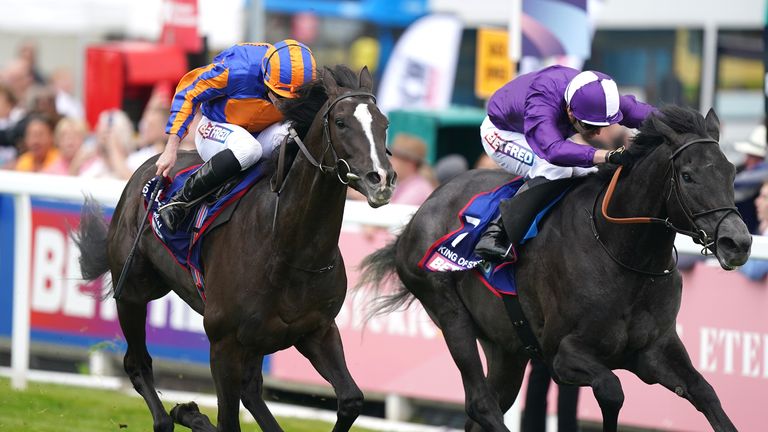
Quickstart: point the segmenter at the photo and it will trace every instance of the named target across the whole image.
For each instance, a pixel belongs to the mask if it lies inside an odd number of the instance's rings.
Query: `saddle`
[[[202,240],[211,230],[228,222],[236,209],[240,199],[264,176],[265,169],[262,163],[257,163],[203,198],[191,204],[191,210],[176,232],[172,233],[166,229],[156,210],[168,202],[183,185],[187,178],[195,172],[201,165],[193,165],[177,173],[171,182],[165,186],[154,202],[149,202],[157,178],[151,179],[143,189],[145,207],[151,206],[148,221],[155,236],[163,245],[179,266],[190,272],[200,295],[205,300],[201,254]]]
[[[488,289],[498,296],[503,294],[516,295],[517,291],[513,262],[487,262],[473,252],[486,228],[499,214],[499,207],[502,202],[515,196],[524,183],[523,177],[518,177],[492,190],[483,192],[472,197],[457,215],[460,223],[459,228],[441,237],[430,246],[419,263],[419,267],[428,272],[472,271]],[[523,243],[538,235],[538,229],[543,219],[561,198],[561,194],[539,210],[535,218],[524,229]]]
[[[254,185],[272,172],[272,190],[278,193],[292,165],[298,151],[292,140],[287,139],[280,146],[275,165],[266,160],[260,162],[242,172],[203,198],[190,204],[191,210],[176,232],[172,233],[165,229],[156,210],[168,202],[183,185],[187,178],[195,172],[201,165],[193,165],[177,173],[169,185],[165,185],[162,191],[153,203],[149,215],[150,226],[155,236],[163,245],[179,266],[190,272],[200,295],[205,301],[205,293],[201,252],[202,242],[207,233],[218,227],[227,223],[237,208],[240,200]],[[143,189],[145,208],[149,203],[156,181],[153,177]]]

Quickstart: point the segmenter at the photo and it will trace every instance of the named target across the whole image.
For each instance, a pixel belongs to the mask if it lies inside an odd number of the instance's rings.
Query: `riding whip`
[[[158,194],[162,188],[161,186],[164,182],[164,178],[160,175],[154,177],[155,183],[144,216],[141,220],[138,231],[126,260],[123,266],[114,291],[113,296],[115,299],[119,299],[124,285],[124,280],[133,260],[134,254],[149,216],[153,204]]]

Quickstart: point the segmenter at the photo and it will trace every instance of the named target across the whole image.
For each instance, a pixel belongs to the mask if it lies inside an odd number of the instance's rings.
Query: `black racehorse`
[[[681,299],[681,276],[675,267],[673,248],[676,230],[687,233],[713,251],[723,268],[731,269],[747,261],[751,245],[750,233],[734,208],[733,185],[735,170],[719,149],[719,121],[712,110],[705,118],[694,110],[667,106],[644,123],[629,150],[637,161],[631,169],[623,168],[616,188],[609,188],[607,178],[617,170],[606,168],[575,186],[546,219],[538,236],[524,246],[517,268],[519,301],[542,350],[543,358],[557,382],[591,387],[603,413],[603,431],[616,431],[624,394],[614,369],[628,369],[647,383],[659,383],[688,400],[705,415],[715,431],[736,431],[723,409],[713,389],[694,368],[674,326]],[[416,296],[443,332],[448,348],[461,373],[466,398],[467,430],[506,431],[502,416],[517,396],[528,358],[500,300],[468,273],[426,273],[417,264],[431,243],[457,226],[457,213],[475,193],[491,189],[511,179],[505,172],[474,171],[457,178],[435,191],[393,243],[365,258],[363,285],[382,289],[387,276],[399,278],[402,285],[375,308],[381,313],[408,304]],[[488,373],[485,377],[475,340],[480,341],[488,360]],[[612,193],[604,215],[600,209],[607,190]],[[617,217],[643,216],[636,220],[617,220]],[[502,203],[502,218],[507,209]]]
[[[342,65],[320,71],[321,79],[301,87],[298,99],[285,99],[279,107],[304,141],[306,149],[299,152],[283,184],[278,206],[268,180],[257,183],[242,199],[228,223],[213,230],[204,241],[202,256],[205,274],[206,302],[199,296],[189,274],[177,265],[149,230],[137,233],[144,209],[140,190],[154,174],[156,157],[149,160],[129,179],[108,228],[93,202],[84,207],[79,238],[83,276],[90,280],[109,270],[116,281],[136,235],[143,236],[117,304],[120,324],[128,344],[123,365],[136,391],[143,396],[153,416],[155,432],[173,430],[174,421],[200,432],[217,430],[193,403],[178,406],[167,414],[155,390],[151,359],[145,343],[146,304],[173,291],[204,317],[204,327],[210,342],[211,368],[218,396],[218,431],[239,431],[239,405],[241,400],[265,432],[282,430],[262,400],[262,362],[265,355],[294,345],[332,385],[338,398],[338,419],[333,431],[348,431],[360,411],[364,397],[348,372],[335,319],[345,298],[347,278],[338,245],[348,183],[366,197],[373,208],[389,202],[395,177],[385,151],[387,119],[376,107],[370,75],[366,67],[358,75]],[[187,152],[180,156],[174,172],[201,161],[196,152]]]

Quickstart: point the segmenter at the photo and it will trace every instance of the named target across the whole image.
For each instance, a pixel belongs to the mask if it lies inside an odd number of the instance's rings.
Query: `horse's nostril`
[[[717,245],[718,249],[730,251],[739,249],[736,243],[733,239],[726,237],[720,237],[722,238],[718,239]]]
[[[745,251],[749,250],[751,245],[751,237],[745,237],[744,239],[727,237],[720,237],[717,242],[717,248],[723,250],[727,250],[732,252],[736,252]]]
[[[376,172],[369,172],[366,176],[366,181],[372,184],[376,185],[380,183],[381,181],[381,176]]]

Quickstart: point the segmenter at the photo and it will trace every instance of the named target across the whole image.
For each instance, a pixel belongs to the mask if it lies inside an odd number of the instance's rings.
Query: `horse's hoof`
[[[181,419],[185,416],[192,414],[199,413],[199,408],[195,402],[189,402],[182,404],[178,404],[171,409],[170,414],[173,420],[177,423],[181,423]]]

